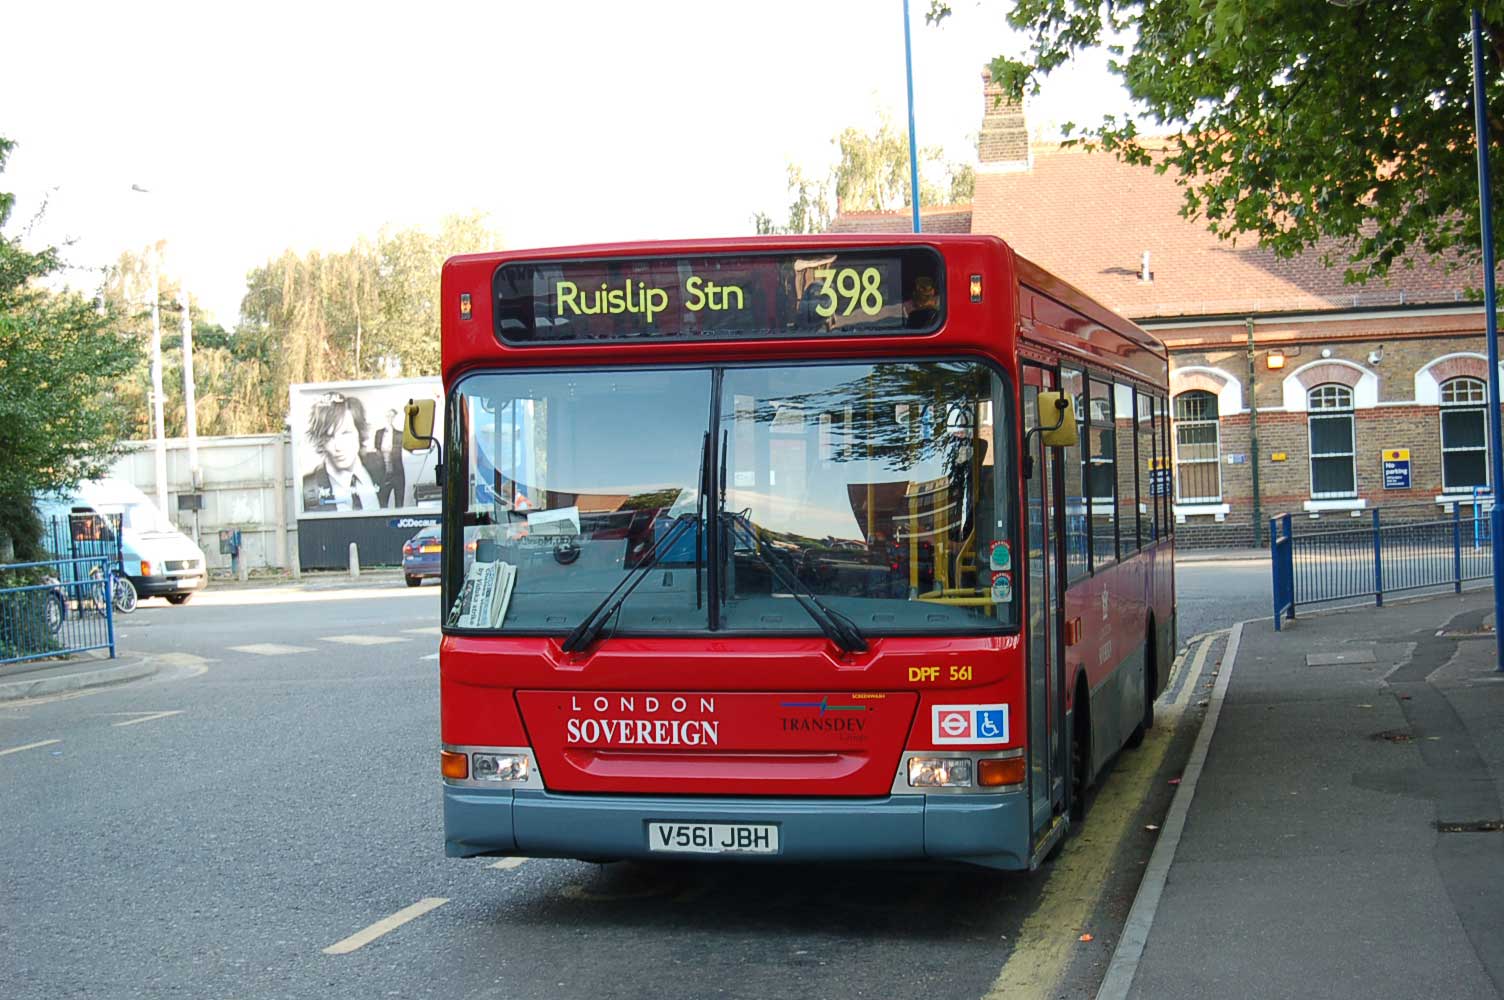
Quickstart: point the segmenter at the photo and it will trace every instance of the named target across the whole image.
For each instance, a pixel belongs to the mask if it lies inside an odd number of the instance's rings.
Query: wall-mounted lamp
[[[1368,362],[1375,365],[1382,362],[1384,355],[1383,345],[1373,351],[1369,352],[1368,357]]]
[[[1278,370],[1284,368],[1286,359],[1284,354],[1281,350],[1273,349],[1267,352],[1266,359],[1266,365],[1269,370]]]

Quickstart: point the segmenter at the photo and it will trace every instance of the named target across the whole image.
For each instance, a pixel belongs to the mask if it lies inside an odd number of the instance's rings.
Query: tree
[[[270,345],[253,330],[242,335],[229,333],[211,320],[190,295],[190,313],[194,327],[197,430],[202,435],[265,433],[281,426],[286,402],[270,400],[264,386],[272,366]],[[164,256],[164,243],[141,253],[125,252],[107,272],[100,293],[115,320],[115,333],[139,343],[142,356],[116,389],[127,416],[126,436],[139,439],[152,436],[149,360],[146,355],[150,334],[150,305],[154,287],[150,255]],[[164,425],[169,437],[185,434],[186,419],[182,380],[180,281],[168,270],[162,270],[157,286],[163,336]]]
[[[65,489],[103,473],[117,452],[126,417],[115,388],[139,360],[138,345],[114,332],[115,315],[74,293],[47,291],[39,282],[62,267],[60,257],[54,247],[32,252],[0,231],[0,456],[0,554],[11,548],[22,560],[36,557],[37,526],[30,499],[35,493]],[[15,201],[12,194],[0,193],[0,230],[6,224]],[[0,137],[0,171],[13,144]]]
[[[787,168],[787,185],[791,199],[787,224],[775,224],[766,213],[759,212],[754,215],[755,232],[760,235],[818,233],[826,230],[831,219],[829,196],[831,181],[806,177],[800,166],[789,164]]]
[[[812,178],[801,165],[787,165],[788,189],[791,199],[787,224],[776,225],[766,213],[758,212],[753,218],[758,234],[824,232],[832,218],[830,195],[833,191],[839,211],[896,211],[910,206],[910,159],[907,133],[895,129],[891,121],[885,115],[871,133],[849,126],[831,140],[838,152],[838,161],[823,180]],[[969,200],[974,186],[974,170],[970,165],[946,162],[941,147],[922,147],[920,152],[920,204],[945,204]]]
[[[445,217],[435,234],[417,227],[382,231],[373,243],[361,239],[348,252],[296,254],[290,250],[250,273],[242,310],[243,323],[232,336],[264,364],[261,382],[265,399],[279,426],[286,407],[288,386],[295,383],[438,374],[440,363],[440,278],[443,261],[451,255],[495,249],[501,242],[480,214]]]
[[[1111,115],[1080,133],[1081,141],[1109,150],[1125,160],[1173,172],[1185,189],[1184,215],[1203,218],[1219,236],[1253,235],[1281,256],[1292,256],[1330,239],[1347,251],[1350,282],[1381,276],[1397,263],[1412,267],[1417,256],[1479,259],[1480,239],[1468,30],[1470,4],[1449,0],[1427,2],[1278,0],[1017,0],[1007,19],[1030,38],[1021,58],[998,57],[991,74],[1013,98],[1038,89],[1039,79],[1085,50],[1106,45],[1114,71],[1164,137],[1145,138],[1133,117]],[[1504,139],[1504,0],[1478,3],[1487,26],[1488,119],[1494,148]],[[933,0],[927,19],[936,24],[951,12],[944,0]],[[1500,189],[1501,156],[1493,156],[1493,185]],[[1132,45],[1117,44],[1129,32]]]

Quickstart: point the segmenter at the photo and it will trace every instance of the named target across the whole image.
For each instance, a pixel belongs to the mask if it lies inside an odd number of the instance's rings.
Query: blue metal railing
[[[1361,520],[1338,527],[1301,525],[1290,513],[1277,515],[1270,520],[1273,606],[1276,631],[1304,605],[1371,598],[1380,607],[1386,595],[1407,591],[1450,587],[1459,593],[1464,583],[1492,576],[1490,497],[1462,497],[1438,510],[1435,504],[1403,505],[1369,511]],[[1472,507],[1465,517],[1463,507]]]
[[[38,561],[0,565],[0,667],[106,648],[112,658],[116,655],[113,607],[115,573],[121,569],[120,518],[90,514],[87,521],[79,516],[56,518],[44,526],[42,543],[50,558]]]

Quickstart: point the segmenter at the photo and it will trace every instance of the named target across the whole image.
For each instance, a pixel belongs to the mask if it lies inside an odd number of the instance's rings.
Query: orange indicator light
[[[970,275],[970,300],[974,303],[982,302],[982,276],[979,274]]]
[[[462,293],[460,296],[460,315],[461,319],[467,320],[472,318],[472,302],[470,293]]]
[[[441,751],[441,770],[444,777],[454,779],[465,779],[469,777],[468,758],[465,753],[446,751]]]
[[[1025,759],[1020,757],[1001,759],[984,759],[978,762],[978,785],[985,787],[992,787],[1023,783],[1025,776]]]

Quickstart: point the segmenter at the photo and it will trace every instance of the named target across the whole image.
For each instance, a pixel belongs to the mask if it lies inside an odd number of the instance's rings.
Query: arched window
[[[1442,384],[1440,392],[1440,422],[1442,457],[1443,492],[1471,492],[1473,488],[1488,486],[1486,388],[1481,380],[1469,377],[1456,377]]]
[[[1183,504],[1220,502],[1220,445],[1218,415],[1218,396],[1203,390],[1189,390],[1175,396],[1175,456],[1177,501]]]
[[[1352,389],[1344,385],[1329,383],[1317,386],[1309,391],[1307,401],[1310,441],[1311,495],[1313,499],[1356,498],[1353,398]]]

